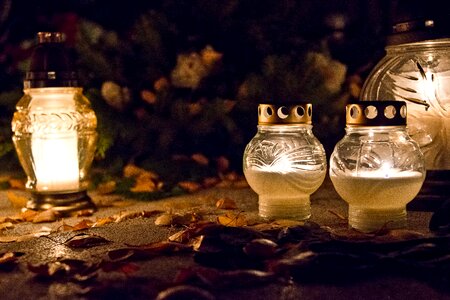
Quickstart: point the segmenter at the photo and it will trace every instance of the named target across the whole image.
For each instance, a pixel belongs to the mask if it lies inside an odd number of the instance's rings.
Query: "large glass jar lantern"
[[[312,132],[312,104],[260,104],[258,108],[258,120],[257,133],[246,147],[243,159],[243,168],[244,174],[250,186],[259,195],[259,215],[265,218],[280,218],[305,219],[309,218],[311,213],[310,204],[310,195],[320,187],[326,175],[326,158],[324,148]]]
[[[63,45],[63,37],[61,33],[39,32],[38,37],[38,43],[32,55],[30,69],[26,74],[24,82],[24,94],[17,104],[15,113],[12,121],[13,141],[21,164],[27,176],[26,188],[32,193],[32,197],[27,204],[28,208],[35,210],[43,210],[51,208],[64,214],[80,210],[94,210],[95,206],[87,195],[88,179],[89,170],[94,157],[97,136],[96,131],[97,120],[88,100],[82,93],[82,88],[78,86],[76,74],[71,68],[69,58]]]
[[[421,192],[422,203],[418,208],[428,210],[434,210],[449,196],[447,189],[450,182],[450,34],[450,19],[445,1],[436,1],[400,0],[393,11],[392,29],[387,39],[386,54],[370,73],[365,82],[360,96],[362,100],[376,100],[393,99],[407,102],[408,110],[408,132],[419,145],[424,155],[426,167],[428,172],[427,179]]]
[[[363,102],[349,104],[346,108],[346,134],[336,145],[330,159],[330,178],[337,192],[349,205],[348,215],[349,225],[354,228],[366,232],[376,231],[382,228],[397,228],[406,226],[407,217],[406,206],[418,193],[425,178],[425,171],[423,155],[415,141],[410,138],[406,131],[406,104],[402,101],[361,101]]]

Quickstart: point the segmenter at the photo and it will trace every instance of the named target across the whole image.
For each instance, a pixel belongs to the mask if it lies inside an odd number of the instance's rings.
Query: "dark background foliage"
[[[131,160],[139,162],[155,156],[201,153],[211,158],[228,157],[235,168],[239,168],[244,146],[256,132],[256,106],[259,101],[311,101],[314,106],[314,131],[329,153],[343,131],[342,109],[346,102],[357,97],[358,90],[370,70],[383,54],[385,30],[388,26],[391,1],[379,0],[296,1],[292,0],[235,0],[221,1],[199,0],[114,1],[100,0],[56,1],[1,0],[0,29],[0,156],[9,161],[14,154],[10,141],[10,122],[15,104],[22,95],[22,81],[36,33],[40,31],[63,31],[66,36],[66,43],[73,51],[85,93],[91,101],[99,119],[100,142],[97,164],[119,160],[123,164]],[[195,87],[178,87],[171,76],[179,63],[180,54],[199,53],[209,47],[221,57]],[[333,77],[333,69],[317,72],[315,59],[310,59],[309,53],[321,53],[330,61],[338,62],[345,67],[345,80],[333,91],[325,90],[327,80]],[[104,82],[112,82],[119,86],[128,102],[119,109],[104,99]],[[164,79],[168,81],[167,88],[158,86]]]

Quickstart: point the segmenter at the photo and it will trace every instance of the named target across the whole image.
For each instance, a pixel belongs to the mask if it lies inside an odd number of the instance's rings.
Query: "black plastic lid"
[[[30,88],[57,87],[78,87],[78,82],[77,73],[73,70],[67,49],[64,47],[63,34],[58,32],[39,32],[37,35],[38,43],[34,49],[31,57],[31,61],[29,70],[26,74],[24,82],[24,88]]]
[[[417,42],[442,38],[450,37],[450,10],[446,1],[438,0],[398,0],[393,5],[391,13],[391,29],[387,38],[387,45],[394,45]]]

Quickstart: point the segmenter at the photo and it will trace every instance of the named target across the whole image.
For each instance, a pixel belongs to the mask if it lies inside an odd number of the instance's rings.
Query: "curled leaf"
[[[106,239],[100,236],[94,235],[85,234],[83,233],[84,234],[79,234],[72,237],[64,243],[66,245],[72,248],[89,248],[97,246],[106,244],[111,242]]]

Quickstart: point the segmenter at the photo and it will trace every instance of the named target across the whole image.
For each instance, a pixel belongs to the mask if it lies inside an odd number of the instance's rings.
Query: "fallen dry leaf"
[[[52,232],[51,228],[46,227],[42,227],[39,231],[23,235],[4,236],[0,235],[0,243],[20,242],[22,241],[31,240],[31,239],[39,237],[48,235]]]
[[[7,191],[7,197],[8,199],[15,208],[20,208],[25,207],[28,200],[28,198],[24,196],[19,195],[16,193],[11,191]]]
[[[247,220],[244,214],[240,213],[236,214],[229,213],[227,214],[216,217],[219,224],[226,226],[234,227],[245,226],[248,224]]]
[[[53,209],[48,209],[46,210],[38,212],[33,218],[32,221],[34,223],[53,222],[60,218],[60,213],[56,211]]]
[[[113,217],[116,223],[118,223],[127,220],[138,218],[150,218],[162,212],[158,210],[153,210],[151,211],[129,212],[122,212],[119,214]]]
[[[200,217],[197,214],[193,213],[187,213],[183,215],[179,214],[168,213],[164,213],[156,218],[155,223],[155,225],[160,226],[177,226],[188,225],[193,222],[198,221]]]
[[[2,222],[4,223],[0,223],[0,231],[6,229],[14,227],[14,224],[10,222]]]
[[[34,218],[38,213],[38,212],[33,210],[27,209],[23,209],[22,211],[17,217],[18,220],[29,222],[32,222]]]
[[[96,220],[92,226],[93,227],[98,227],[103,226],[110,223],[112,223],[116,220],[112,217],[104,217],[106,218],[101,218]]]
[[[74,236],[64,242],[64,244],[72,248],[89,248],[110,243],[110,241],[100,236],[82,233]]]
[[[75,231],[77,231],[87,229],[93,227],[94,224],[96,224],[92,221],[88,219],[84,219],[82,220],[73,226],[72,225],[72,230]]]
[[[99,267],[97,263],[91,262],[75,259],[61,259],[63,260],[56,261],[40,264],[32,265],[34,264],[28,264],[28,270],[40,277],[50,279],[65,279],[74,281],[79,282],[84,282],[93,278],[97,275],[97,271]]]
[[[11,251],[1,254],[0,252],[0,271],[8,271],[12,269],[15,265],[17,262],[18,257],[22,256],[25,253],[19,252],[9,252]]]
[[[225,198],[220,198],[216,203],[216,207],[220,209],[236,209],[237,207],[235,201],[227,197],[223,197]]]

